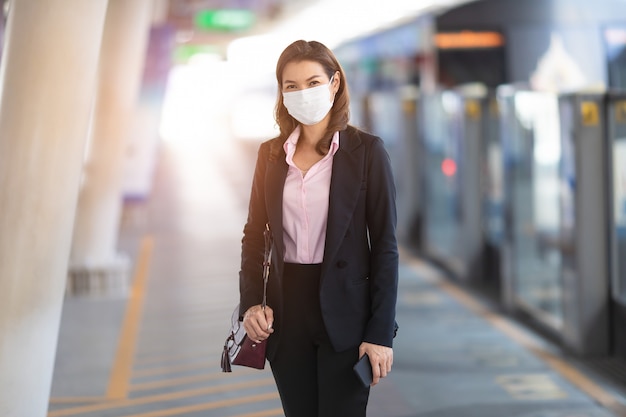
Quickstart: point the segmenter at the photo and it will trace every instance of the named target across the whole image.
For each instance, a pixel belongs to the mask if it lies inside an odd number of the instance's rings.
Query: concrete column
[[[154,173],[158,160],[158,149],[161,137],[159,129],[162,113],[162,107],[167,85],[167,80],[172,64],[175,30],[170,24],[153,24],[151,28],[146,57],[146,64],[137,104],[136,115],[131,123],[129,139],[127,145],[127,153],[124,163],[124,175],[122,187],[122,191],[125,201],[140,204],[125,204],[124,216],[129,222],[142,221],[146,215],[142,212],[146,206],[140,203],[150,196],[153,186]]]
[[[168,17],[169,7],[169,0],[153,0],[153,10],[152,15],[151,22],[153,26],[161,25],[166,23]]]
[[[5,24],[5,6],[2,1],[3,0],[0,0],[0,57],[1,55],[4,44]]]
[[[63,299],[80,175],[96,83],[97,65],[107,0],[13,0],[6,29],[5,48],[0,71],[0,391],[0,417],[45,417],[47,412]]]
[[[152,0],[109,0],[102,44],[98,90],[92,124],[92,129],[77,213],[71,253],[68,291],[73,292],[89,291],[124,292],[127,287],[129,263],[128,259],[116,251],[122,204],[122,175],[130,123],[135,113],[137,97],[143,69],[152,12]]]

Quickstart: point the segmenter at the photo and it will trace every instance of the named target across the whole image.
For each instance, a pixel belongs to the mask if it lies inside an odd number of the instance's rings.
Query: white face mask
[[[330,93],[329,86],[332,85],[333,75],[328,84],[318,86],[302,90],[290,92],[283,92],[283,102],[289,113],[292,116],[301,123],[307,125],[313,125],[319,123],[328,113],[332,107],[334,100],[330,101]]]

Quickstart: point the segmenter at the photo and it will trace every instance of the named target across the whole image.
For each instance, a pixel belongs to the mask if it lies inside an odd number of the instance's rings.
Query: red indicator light
[[[451,158],[447,158],[442,161],[441,165],[441,169],[444,175],[450,177],[455,175],[457,170],[457,166],[454,160],[450,159]]]

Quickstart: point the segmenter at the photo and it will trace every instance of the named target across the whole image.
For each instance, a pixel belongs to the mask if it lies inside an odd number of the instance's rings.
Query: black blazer
[[[391,347],[395,331],[395,313],[398,277],[398,252],[395,232],[396,224],[395,189],[389,158],[381,139],[350,126],[340,133],[340,146],[333,159],[324,258],[321,271],[320,298],[323,319],[331,342],[336,352],[357,346],[363,341]],[[268,284],[268,304],[275,313],[274,332],[268,340],[267,357],[272,360],[281,337],[280,328],[282,309],[282,280],[285,250],[283,241],[282,210],[283,189],[288,167],[282,141],[273,139],[261,144],[252,185],[248,216],[242,241],[242,257],[240,275],[240,315],[244,314],[247,309],[260,303],[262,298],[262,260],[264,249],[263,229],[268,221],[274,238],[271,271]]]

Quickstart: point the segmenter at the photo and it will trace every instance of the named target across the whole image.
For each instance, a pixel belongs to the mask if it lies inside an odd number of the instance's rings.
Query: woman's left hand
[[[376,385],[380,379],[386,377],[391,370],[393,362],[393,349],[389,347],[374,344],[366,342],[362,342],[359,348],[359,358],[363,356],[366,352],[368,355],[372,366],[373,376],[373,381],[371,385],[372,386]]]

